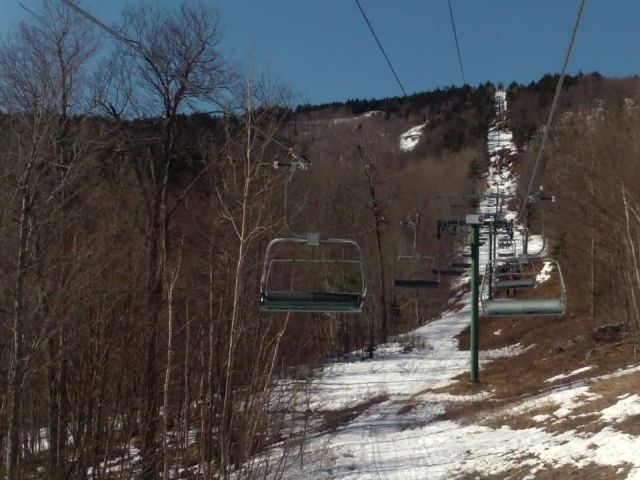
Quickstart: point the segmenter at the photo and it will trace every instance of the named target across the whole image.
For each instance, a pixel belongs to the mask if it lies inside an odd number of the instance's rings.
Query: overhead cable
[[[399,86],[402,91],[404,96],[408,96],[407,95],[406,91],[401,82],[390,60],[376,34],[359,0],[355,0],[356,3],[374,38],[391,71],[395,78]]]
[[[454,16],[451,3],[451,0],[448,0],[448,4],[450,16],[453,32],[457,53],[459,65],[462,77],[463,85],[466,85],[465,75],[464,72],[459,43],[457,32],[455,24]]]
[[[581,18],[585,7],[586,0],[581,0],[575,22],[570,42],[565,56],[561,74],[556,87],[555,93],[543,133],[543,137],[541,142],[530,178],[528,186],[518,218],[521,219],[526,210],[532,190],[536,175],[540,165],[542,156],[549,134],[554,114],[557,106],[568,65],[572,52],[579,27]]]

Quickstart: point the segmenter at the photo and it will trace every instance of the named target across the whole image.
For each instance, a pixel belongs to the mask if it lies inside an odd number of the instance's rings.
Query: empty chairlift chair
[[[500,284],[499,273],[495,263],[500,261],[492,262],[487,265],[481,287],[481,301],[483,315],[490,316],[556,316],[564,314],[566,306],[566,288],[559,263],[555,259],[548,257],[538,257],[534,258],[518,259],[522,262],[526,261],[531,264],[534,273],[538,271],[538,266],[551,263],[552,278],[546,281],[556,281],[556,294],[552,295],[545,294],[534,298],[507,298],[501,297],[499,288],[494,288],[491,296],[489,296],[489,282],[493,282],[494,287],[496,287],[496,279]],[[539,285],[536,274],[533,287],[527,290],[535,292]]]
[[[511,258],[515,257],[516,253],[516,245],[515,241],[508,236],[502,236],[498,238],[497,247],[497,257],[502,258]]]
[[[359,245],[353,240],[341,238],[321,238],[318,233],[298,233],[291,227],[289,201],[289,189],[292,178],[297,168],[306,169],[309,165],[305,158],[293,155],[293,161],[289,163],[279,163],[274,166],[289,166],[289,172],[286,178],[284,201],[285,221],[289,236],[270,240],[266,250],[260,286],[260,305],[263,310],[274,312],[313,312],[336,313],[360,313],[367,293],[367,280],[365,272],[365,261]]]
[[[260,302],[263,310],[275,312],[315,312],[338,313],[361,313],[366,293],[366,279],[361,249],[356,242],[346,239],[321,239],[311,234],[308,239],[296,238],[276,238],[268,244],[261,283]],[[318,258],[295,258],[276,255],[275,250],[279,247],[291,248],[300,247],[314,249]],[[348,258],[322,258],[322,251],[337,248],[350,249],[353,255]],[[308,283],[309,277],[313,280],[322,280],[314,282],[306,288],[298,288],[301,279],[296,277],[296,268],[307,271],[302,273],[298,271],[298,277],[307,274],[307,279],[302,279],[303,283]],[[330,269],[331,275],[326,274]]]
[[[438,262],[437,272],[440,276],[449,277],[461,277],[468,273],[468,271],[471,267],[471,263],[466,261],[458,255],[450,255],[444,257],[441,262]],[[435,269],[433,273],[436,273]]]
[[[434,289],[440,287],[440,276],[437,267],[437,262],[435,257],[424,256],[416,254],[417,255],[402,255],[397,258],[394,267],[393,285],[397,288],[412,289]]]

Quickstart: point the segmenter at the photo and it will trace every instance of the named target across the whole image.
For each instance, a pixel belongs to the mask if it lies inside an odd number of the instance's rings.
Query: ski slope
[[[400,150],[404,152],[410,151],[414,149],[418,144],[423,133],[425,127],[428,123],[424,123],[414,127],[403,133],[400,137]]]

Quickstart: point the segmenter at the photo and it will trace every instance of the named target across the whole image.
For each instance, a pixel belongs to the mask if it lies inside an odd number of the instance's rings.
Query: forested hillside
[[[431,249],[435,244],[434,213],[427,208],[446,178],[448,188],[474,190],[473,168],[486,160],[482,137],[491,117],[492,86],[456,88],[373,104],[384,113],[357,117],[372,102],[294,109],[282,92],[232,70],[218,53],[218,18],[212,10],[184,5],[175,12],[138,7],[123,12],[123,31],[149,54],[147,59],[119,44],[104,51],[101,39],[86,21],[58,3],[45,3],[44,13],[17,29],[0,53],[0,97],[2,101],[2,306],[1,365],[3,474],[9,478],[110,478],[110,462],[132,455],[127,474],[151,479],[173,467],[175,458],[202,464],[204,471],[219,471],[242,463],[280,436],[282,414],[268,407],[274,379],[291,373],[290,368],[360,349],[372,356],[378,343],[434,316],[448,296],[397,298],[390,290],[393,260],[414,237],[399,222],[419,214],[418,248]],[[273,169],[273,162],[291,160],[285,145],[307,156],[312,164],[306,175],[296,175],[294,186],[295,224],[327,234],[357,239],[366,253],[370,298],[362,315],[266,314],[259,310],[259,284],[266,241],[283,232],[283,169]],[[400,134],[423,122],[426,130],[415,150],[400,151]],[[239,106],[240,116],[192,113],[219,109],[209,98]],[[286,395],[272,399],[286,406]]]
[[[404,97],[297,106],[284,87],[236,69],[220,52],[220,22],[215,10],[186,3],[172,10],[139,6],[124,10],[118,31],[137,48],[98,35],[89,22],[58,2],[44,2],[43,10],[13,32],[0,49],[0,311],[0,427],[1,475],[7,479],[230,478],[242,467],[243,478],[251,478],[253,461],[284,439],[296,439],[305,414],[294,408],[295,387],[286,388],[288,380],[311,381],[313,367],[330,358],[372,358],[383,344],[438,317],[450,302],[451,290],[403,294],[391,288],[397,256],[407,253],[447,254],[464,247],[465,240],[437,239],[436,223],[443,208],[436,193],[482,193],[489,160],[485,138],[494,119],[495,84],[445,88]],[[637,183],[638,79],[611,80],[595,74],[572,77],[566,84],[540,181],[558,200],[548,210],[547,234],[552,251],[564,263],[571,302],[568,315],[588,317],[593,327],[610,323],[635,336],[640,324],[640,190]],[[310,165],[293,176],[290,201],[292,221],[297,231],[355,240],[362,248],[369,294],[362,313],[267,313],[260,309],[260,283],[268,241],[287,234],[283,199],[288,164],[304,156]],[[553,92],[553,75],[529,85],[510,84],[508,125],[519,148],[514,167],[526,179]],[[324,282],[350,282],[323,271],[285,277],[292,285],[322,272]],[[315,432],[344,420],[328,415]],[[412,141],[403,140],[408,131],[417,128]]]
[[[548,206],[547,228],[552,239],[552,251],[566,266],[567,282],[572,297],[571,310],[576,314],[589,316],[594,328],[603,324],[623,325],[632,332],[637,332],[639,326],[637,314],[638,282],[635,274],[638,263],[636,248],[638,218],[635,214],[640,193],[634,180],[638,166],[635,154],[637,150],[638,94],[639,80],[635,78],[623,79],[607,79],[595,73],[569,78],[562,95],[559,110],[550,137],[549,152],[543,159],[542,175],[538,183],[544,186],[547,192],[556,196],[556,203]],[[509,122],[522,153],[518,168],[524,181],[531,170],[541,135],[544,117],[553,97],[554,76],[549,76],[527,86],[511,85],[509,90],[510,106]]]

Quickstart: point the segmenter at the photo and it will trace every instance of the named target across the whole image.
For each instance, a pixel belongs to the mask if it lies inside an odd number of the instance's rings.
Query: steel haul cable
[[[355,0],[356,3],[374,38],[388,65],[405,97],[407,96],[406,91],[401,82],[392,64],[376,34],[364,10],[359,1],[360,0]]]
[[[543,137],[541,142],[530,178],[527,190],[523,199],[523,203],[518,218],[520,221],[526,211],[533,186],[540,164],[545,145],[547,141],[553,118],[558,102],[569,62],[571,56],[581,19],[585,6],[586,0],[581,0],[575,22],[571,38],[564,60],[562,71],[556,87],[555,93],[543,133]]]
[[[458,38],[455,23],[454,16],[451,3],[451,0],[448,0],[448,4],[450,16],[454,37],[460,69],[463,83],[463,85],[466,85],[466,81],[463,66]]]

